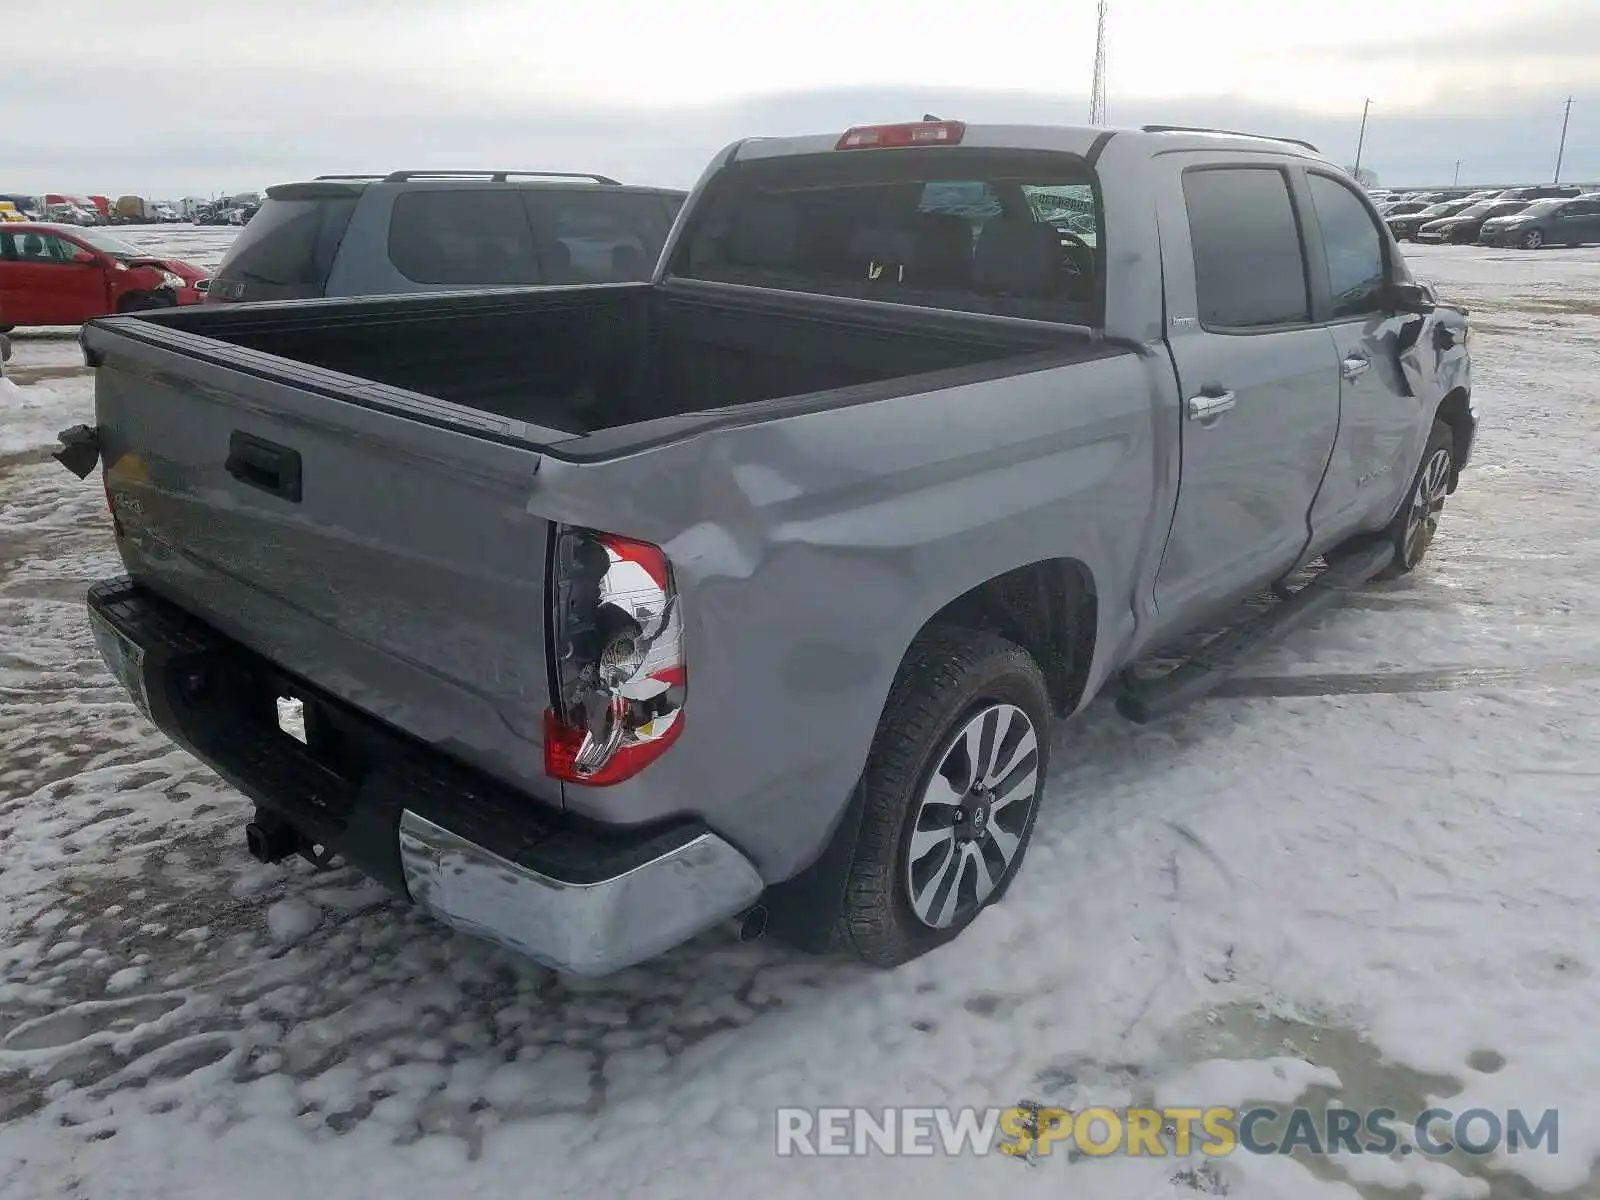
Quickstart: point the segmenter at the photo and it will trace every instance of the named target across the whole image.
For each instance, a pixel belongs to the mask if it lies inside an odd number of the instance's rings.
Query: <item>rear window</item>
[[[553,189],[528,194],[541,240],[541,260],[551,271],[551,282],[588,283],[643,281],[651,277],[674,215],[661,196],[655,194]]]
[[[1097,302],[1101,241],[1094,176],[1080,158],[1057,153],[944,148],[846,152],[736,163],[713,179],[672,262],[673,274],[710,280],[1048,320],[1091,322]]]
[[[355,195],[309,199],[268,199],[239,233],[217,271],[211,289],[212,298],[233,301],[264,301],[320,297],[357,200]]]
[[[413,283],[452,286],[501,286],[534,284],[542,281],[529,219],[520,193],[515,189],[449,189],[406,191],[394,199],[388,243],[389,256],[396,269]]]
[[[408,191],[395,198],[389,238],[389,257],[401,274],[419,284],[461,287],[624,282],[650,278],[675,213],[660,194],[579,188],[475,188]]]

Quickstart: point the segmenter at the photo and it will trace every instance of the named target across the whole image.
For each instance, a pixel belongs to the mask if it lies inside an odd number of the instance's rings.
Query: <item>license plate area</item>
[[[286,695],[281,695],[275,698],[277,722],[279,731],[303,745],[307,745],[306,714],[304,702],[298,698]]]
[[[111,674],[125,688],[136,708],[148,718],[152,717],[144,676],[145,655],[143,649],[122,634],[97,612],[90,610],[91,630],[97,649]]]

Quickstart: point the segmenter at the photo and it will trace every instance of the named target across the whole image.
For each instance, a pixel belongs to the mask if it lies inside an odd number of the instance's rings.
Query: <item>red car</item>
[[[36,223],[7,223],[0,226],[0,333],[18,326],[76,325],[98,316],[201,302],[209,281],[206,271],[189,263],[151,253],[95,229]]]

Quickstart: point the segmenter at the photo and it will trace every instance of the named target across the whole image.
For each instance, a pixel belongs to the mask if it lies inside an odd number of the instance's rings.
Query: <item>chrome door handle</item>
[[[1345,379],[1352,380],[1369,370],[1372,364],[1370,359],[1363,356],[1350,356],[1343,359],[1342,374]]]
[[[1188,415],[1189,419],[1203,422],[1213,420],[1234,408],[1236,401],[1235,393],[1230,390],[1212,395],[1201,394],[1188,399]]]

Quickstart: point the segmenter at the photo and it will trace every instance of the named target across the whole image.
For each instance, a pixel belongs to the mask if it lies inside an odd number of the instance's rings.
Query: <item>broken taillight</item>
[[[557,695],[545,719],[545,773],[564,781],[598,786],[617,783],[633,776],[664,753],[681,733],[686,683],[679,598],[666,555],[655,545],[606,533],[563,528],[557,537],[552,586],[553,661]]]

